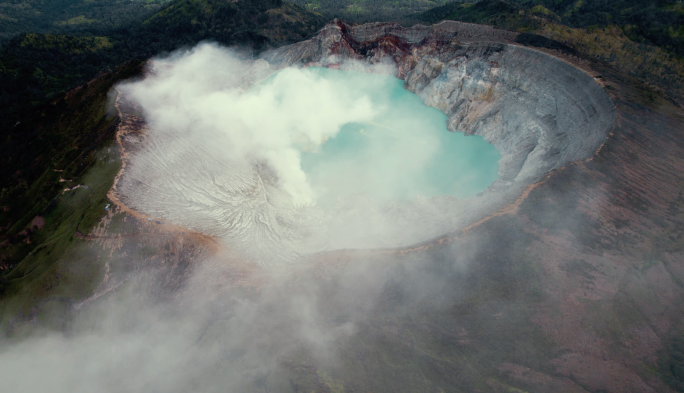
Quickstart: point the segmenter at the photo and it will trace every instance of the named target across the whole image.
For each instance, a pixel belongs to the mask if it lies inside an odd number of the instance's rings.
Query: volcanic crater
[[[230,248],[249,255],[256,262],[295,259],[302,255],[338,249],[393,248],[419,243],[444,234],[464,229],[515,202],[549,173],[572,162],[591,158],[602,145],[613,128],[615,113],[613,104],[600,83],[571,58],[559,52],[538,48],[532,49],[516,43],[517,34],[477,25],[446,21],[436,25],[405,28],[395,24],[381,23],[353,26],[335,19],[311,39],[263,53],[257,60],[251,60],[236,78],[246,88],[279,70],[314,66],[366,72],[389,73],[405,81],[404,88],[418,95],[424,103],[446,113],[448,131],[480,136],[497,148],[501,156],[498,179],[478,196],[462,200],[447,196],[370,208],[342,206],[344,230],[355,235],[339,239],[332,230],[322,237],[320,215],[307,209],[283,207],[283,195],[272,173],[261,166],[222,168],[223,173],[233,171],[232,185],[220,189],[225,198],[196,204],[197,198],[189,196],[181,203],[164,197],[177,187],[200,190],[205,186],[197,179],[179,185],[168,179],[154,182],[150,169],[160,165],[146,136],[129,142],[130,163],[116,188],[116,194],[127,205],[148,215],[219,238]],[[194,152],[180,161],[200,163],[198,168],[190,168],[180,181],[187,182],[190,172],[201,172],[202,152]],[[383,219],[383,237],[376,236],[366,222]],[[187,220],[185,210],[193,210],[192,219]],[[251,245],[261,244],[257,253]]]

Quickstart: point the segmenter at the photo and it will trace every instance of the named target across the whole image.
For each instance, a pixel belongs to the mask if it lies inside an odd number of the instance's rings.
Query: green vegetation
[[[76,36],[28,33],[21,37],[18,44],[23,48],[29,48],[37,50],[55,50],[71,54],[80,54],[86,52],[96,52],[100,50],[112,48],[112,44],[108,37]]]
[[[536,6],[529,8],[524,8],[514,1],[492,0],[484,0],[475,2],[452,2],[440,7],[436,7],[417,16],[415,20],[424,23],[432,24],[442,20],[455,20],[464,22],[491,25],[500,28],[521,31],[531,31],[538,27],[543,18],[552,19],[556,18],[555,14],[543,6]]]
[[[420,16],[422,20],[432,22],[443,19],[451,19],[477,23],[490,24],[502,27],[512,27],[516,30],[521,30],[512,21],[522,25],[549,22],[555,22],[573,28],[589,28],[611,26],[616,26],[625,32],[632,41],[657,46],[679,55],[684,55],[684,12],[682,12],[682,4],[672,0],[627,0],[616,2],[609,2],[596,0],[483,0],[473,4],[452,3],[431,10]]]
[[[108,95],[115,83],[141,74],[144,63],[130,58],[145,58],[204,40],[213,40],[226,45],[249,45],[259,48],[266,48],[302,39],[314,33],[323,23],[322,17],[292,5],[273,1],[243,0],[239,4],[216,0],[180,0],[165,7],[139,25],[126,30],[106,30],[100,35],[80,35],[26,33],[13,38],[0,49],[0,207],[0,331],[21,335],[25,333],[24,322],[39,320],[42,327],[63,328],[75,303],[91,295],[102,277],[104,262],[117,257],[110,254],[96,255],[100,249],[84,242],[78,235],[89,232],[105,214],[106,195],[120,166],[120,161],[115,149],[106,148],[114,135],[118,121],[108,104]],[[124,260],[152,258],[159,251],[154,247],[143,247]],[[130,230],[121,217],[113,216],[112,232]],[[63,92],[89,81],[67,93]]]
[[[78,0],[54,0],[50,1],[32,0],[17,0],[10,2],[0,2],[0,43],[21,33],[27,32],[61,34],[96,34],[104,29],[120,28],[136,22],[161,8],[169,0],[90,0],[86,1]]]
[[[101,31],[99,35],[76,36],[60,34],[25,33],[10,40],[0,49],[0,130],[11,130],[17,122],[23,123],[25,117],[31,116],[33,105],[54,99],[64,91],[85,83],[100,73],[113,71],[117,66],[133,58],[143,59],[205,40],[210,40],[226,45],[247,45],[258,48],[267,48],[297,41],[312,35],[325,21],[319,16],[292,5],[275,1],[244,0],[238,3],[231,3],[221,0],[179,0],[166,6],[162,10],[129,29],[113,29]]]
[[[487,24],[503,28],[521,27],[526,28],[531,22],[530,18],[526,15],[519,13],[520,9],[516,5],[506,2],[498,0],[486,0],[473,3],[450,3],[444,6],[432,9],[422,14],[419,18],[422,22],[434,23],[440,20],[456,20],[471,23]]]
[[[145,58],[204,40],[213,40],[226,45],[248,45],[265,48],[299,40],[313,34],[323,23],[321,16],[279,1],[244,0],[238,3],[215,0],[180,0],[170,4],[138,25],[126,30],[107,30],[101,35],[80,35],[26,33],[13,38],[0,49],[0,254],[0,270],[4,271],[6,282],[0,286],[0,293],[6,304],[2,315],[15,315],[46,296],[39,291],[68,281],[69,274],[61,271],[63,260],[79,260],[79,240],[72,237],[76,231],[88,232],[104,213],[105,196],[118,167],[117,158],[98,151],[113,137],[118,120],[107,106],[108,93],[116,82],[138,75],[142,72],[143,62],[134,61],[118,66],[134,57]],[[141,250],[143,258],[152,255],[155,250]],[[61,192],[80,184],[88,187]],[[79,16],[72,21],[81,23],[88,18]],[[62,93],[90,80],[89,84]],[[68,258],[61,258],[66,253],[76,253]],[[95,277],[94,269],[86,274]],[[91,287],[78,289],[86,293]],[[79,298],[74,292],[69,298]]]
[[[108,159],[98,156],[97,151],[113,137],[118,120],[108,108],[107,102],[110,89],[116,82],[141,74],[143,62],[133,61],[123,66],[113,73],[103,75],[85,87],[78,89],[55,101],[37,107],[32,118],[11,128],[0,148],[2,152],[0,209],[0,226],[3,230],[3,245],[0,256],[0,269],[9,270],[20,263],[26,256],[53,243],[50,239],[69,239],[81,223],[84,232],[96,223],[100,216],[93,216],[89,208],[99,209],[115,173],[110,173],[113,169],[101,169],[99,176],[83,177],[87,169],[100,164]],[[64,188],[71,188],[79,184],[89,186],[64,193]],[[43,225],[34,225],[36,216],[42,217]],[[55,253],[48,248],[44,252]]]
[[[154,258],[164,247],[147,245],[118,256],[80,239],[78,233],[88,233],[105,215],[106,194],[121,163],[110,143],[118,120],[107,106],[108,92],[117,81],[140,75],[144,63],[136,61],[117,66],[134,57],[143,58],[208,39],[229,45],[246,44],[266,48],[306,38],[326,20],[308,11],[331,12],[326,0],[304,3],[308,10],[280,2],[197,0],[179,0],[144,18],[144,22],[129,29],[94,30],[100,20],[83,13],[61,21],[93,21],[63,25],[93,29],[97,34],[80,35],[29,33],[12,38],[0,51],[0,270],[0,331],[21,335],[26,321],[38,321],[41,327],[63,328],[75,304],[91,295],[102,279],[104,264],[117,258],[128,261]],[[379,305],[339,357],[347,369],[363,376],[371,375],[379,388],[397,387],[425,391],[409,384],[424,380],[438,381],[445,391],[486,391],[498,386],[508,391],[523,391],[519,381],[507,381],[505,376],[491,374],[500,363],[509,362],[554,374],[547,361],[558,356],[557,349],[530,319],[549,301],[541,283],[550,280],[539,258],[528,251],[535,237],[524,230],[527,223],[510,215],[491,219],[476,230],[482,244],[497,244],[479,251],[466,273],[454,273],[455,249],[444,246],[431,252],[428,263],[419,262],[415,274],[428,271],[442,278],[455,295],[449,299],[439,288],[412,296],[407,286],[390,283],[383,288]],[[637,23],[622,25],[613,22],[603,25],[570,25],[588,9],[590,1],[518,2],[487,0],[468,4],[456,3],[423,14],[424,19],[447,18],[488,24],[520,31],[519,44],[558,50],[569,56],[587,55],[601,63],[600,73],[605,63],[681,97],[683,63],[674,48],[660,46],[645,35]],[[574,190],[598,180],[571,166],[549,179],[547,194],[537,190],[519,207],[523,215],[551,235],[560,234],[559,222],[564,222],[581,245],[599,252],[612,248],[593,235],[603,219],[582,214]],[[587,303],[583,328],[618,337],[625,327],[645,319],[629,301],[617,299],[614,308],[615,319],[606,322],[604,304]],[[295,382],[309,392],[324,384],[333,392],[355,388],[341,372],[316,372],[316,368],[292,366]],[[674,389],[684,390],[684,340],[675,337],[661,356],[660,373]],[[390,17],[369,2],[346,3],[340,16],[353,16],[357,19]],[[590,279],[597,268],[580,258],[567,262],[567,272]],[[110,218],[109,233],[133,232],[132,224],[121,213]],[[651,9],[683,15],[681,4],[663,4]],[[649,209],[649,202],[630,196],[634,209]],[[653,91],[644,87],[639,99],[655,102]],[[674,25],[667,30],[668,37],[682,37],[682,28]],[[669,252],[681,251],[682,241],[662,245]],[[64,91],[109,70],[86,85],[64,95]],[[433,3],[417,2],[403,9],[416,9]],[[1,15],[0,20],[15,23],[18,19]],[[402,8],[407,2],[382,2]],[[603,169],[601,155],[592,164]],[[658,261],[655,257],[646,260],[650,267]],[[611,147],[610,140],[602,151],[604,156]],[[408,310],[412,318],[398,318]]]
[[[97,223],[105,213],[106,195],[120,166],[117,149],[111,148],[90,155],[94,160],[89,169],[79,180],[79,184],[87,186],[64,192],[48,203],[46,207],[38,212],[45,222],[44,226],[31,232],[24,242],[29,241],[33,249],[11,272],[4,276],[4,282],[0,288],[0,314],[4,317],[30,317],[35,307],[43,304],[52,299],[60,303],[77,301],[91,295],[101,276],[102,265],[83,241],[73,235],[78,231],[89,232]],[[50,317],[46,319],[54,323],[66,317],[67,313],[62,311],[56,313],[60,318]],[[0,326],[8,327],[9,320],[0,320]]]
[[[13,128],[3,144],[2,191],[0,198],[0,225],[3,229],[2,242],[0,249],[0,270],[5,273],[0,279],[0,326],[3,332],[23,335],[23,322],[38,320],[44,328],[62,328],[74,303],[91,295],[103,272],[102,256],[96,255],[97,251],[78,237],[79,233],[89,233],[106,213],[107,194],[121,165],[118,151],[111,143],[119,120],[108,106],[109,92],[115,83],[141,74],[143,65],[142,61],[132,61],[118,68],[115,72],[104,75],[52,102],[38,106],[34,111],[34,118]],[[152,250],[142,250],[146,256]]]
[[[149,45],[159,45],[158,50],[171,50],[184,45],[191,45],[203,40],[212,40],[226,45],[247,44],[259,49],[295,42],[312,35],[325,22],[320,16],[278,0],[243,0],[237,3],[232,3],[220,0],[178,0],[143,22],[141,27],[131,35],[125,38],[127,42],[127,50],[143,50]]]
[[[83,15],[79,15],[79,16],[72,18],[69,19],[65,21],[55,22],[56,24],[61,26],[70,25],[86,24],[90,24],[98,21],[94,19],[88,19]]]
[[[664,1],[638,1],[604,2],[596,0],[567,1],[535,0],[483,0],[476,3],[451,3],[423,13],[417,20],[431,24],[444,19],[489,25],[525,33],[532,33],[557,42],[553,44],[548,42],[542,46],[554,49],[560,49],[567,54],[581,55],[612,66],[624,73],[642,80],[664,92],[677,101],[684,102],[684,17],[681,4]],[[522,39],[534,44],[528,35]]]
[[[412,17],[431,8],[448,3],[454,0],[291,0],[292,3],[310,11],[321,13],[327,19],[339,18],[346,21],[356,23],[376,22],[381,21],[410,22]]]
[[[557,15],[545,7],[541,5],[538,5],[533,7],[529,10],[534,14],[540,14],[548,17],[551,16],[557,18]]]
[[[606,63],[631,76],[636,77],[665,92],[681,102],[684,98],[684,59],[659,47],[635,42],[628,38],[621,29],[615,26],[610,26],[590,28],[572,28],[550,23],[544,23],[537,29],[535,33],[561,42],[574,48],[579,52],[590,58]]]

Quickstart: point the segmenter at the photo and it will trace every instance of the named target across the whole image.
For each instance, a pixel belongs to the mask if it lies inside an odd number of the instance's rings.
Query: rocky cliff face
[[[405,87],[420,96],[425,104],[440,109],[448,116],[448,130],[480,135],[497,147],[501,154],[499,186],[533,182],[549,171],[564,166],[570,162],[591,157],[601,145],[612,129],[614,117],[613,105],[601,85],[583,71],[562,60],[532,49],[513,45],[516,33],[499,30],[484,26],[448,21],[432,26],[405,28],[395,24],[373,24],[351,27],[338,20],[328,25],[313,39],[279,49],[263,56],[269,63],[280,66],[311,65],[342,67],[360,67],[354,60],[368,66],[370,72],[391,72],[405,80]],[[378,64],[390,67],[371,67]]]
[[[393,243],[373,244],[365,247],[396,247],[430,239],[445,233],[460,230],[507,206],[525,193],[529,185],[537,182],[548,173],[572,162],[592,157],[612,131],[615,113],[613,104],[601,85],[586,72],[557,57],[515,44],[516,33],[498,30],[485,26],[446,21],[436,25],[405,28],[395,24],[378,23],[352,27],[337,20],[325,26],[318,35],[309,40],[264,53],[262,67],[268,61],[270,70],[291,66],[318,66],[393,74],[405,80],[405,88],[419,95],[425,104],[440,109],[448,116],[447,127],[452,131],[480,135],[499,150],[501,156],[499,178],[477,198],[462,200],[450,197],[432,198],[430,202],[391,206],[392,216],[397,222],[388,226],[399,229],[388,237]],[[343,244],[333,248],[358,248],[353,244]],[[364,211],[362,222],[375,213]],[[362,226],[357,231],[367,239]]]
[[[564,62],[533,50],[509,45],[471,44],[457,49],[453,58],[442,56],[422,58],[406,79],[407,88],[421,96],[426,104],[440,109],[449,116],[448,125],[449,130],[480,135],[497,147],[502,154],[500,165],[500,181],[529,181],[573,161],[591,157],[602,143],[612,128],[614,115],[613,105],[601,86],[585,73]]]

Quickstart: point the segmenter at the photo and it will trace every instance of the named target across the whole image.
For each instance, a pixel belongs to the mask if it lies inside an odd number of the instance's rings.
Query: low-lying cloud
[[[214,45],[204,44],[190,51],[169,58],[154,61],[148,77],[140,82],[122,86],[122,90],[141,106],[152,130],[165,138],[182,138],[211,151],[207,153],[230,160],[264,161],[276,172],[279,186],[292,197],[296,205],[311,204],[316,198],[301,167],[300,158],[302,146],[315,149],[328,139],[335,136],[345,123],[369,121],[380,110],[365,96],[341,81],[326,80],[302,69],[288,68],[276,74],[266,83],[252,87],[251,81],[271,72],[260,63],[241,61],[233,54]]]

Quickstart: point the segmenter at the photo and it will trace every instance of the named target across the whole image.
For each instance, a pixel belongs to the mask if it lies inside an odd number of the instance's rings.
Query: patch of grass
[[[343,383],[339,380],[334,379],[330,377],[327,373],[323,372],[320,372],[319,375],[323,381],[327,386],[332,393],[344,393],[345,389]]]
[[[522,31],[529,31],[535,29],[538,23],[538,19],[524,13],[521,7],[512,3],[500,0],[484,0],[474,3],[462,3],[454,2],[430,10],[420,15],[419,20],[429,23],[435,23],[444,19],[454,20],[471,23],[486,24],[501,28]]]
[[[346,8],[346,12],[357,15],[363,15],[367,12],[366,11],[362,5],[356,4],[351,4]]]
[[[551,20],[559,21],[560,17],[542,5],[540,4],[530,9],[530,13],[533,15],[539,15]]]
[[[580,0],[569,5],[564,2],[549,3],[536,0],[522,1],[483,0],[476,3],[451,3],[428,11],[417,17],[421,22],[435,23],[444,19],[491,25],[500,28],[541,36],[561,44],[562,48],[557,45],[537,45],[539,40],[522,43],[526,45],[539,46],[560,50],[567,54],[585,57],[611,66],[627,75],[637,78],[666,93],[680,104],[684,104],[684,46],[680,45],[684,36],[684,24],[671,22],[678,19],[671,16],[680,14],[681,4],[641,11],[642,6],[622,9],[621,13],[617,11],[622,5],[617,5],[615,10],[595,15],[587,10],[600,5],[596,2],[587,2]],[[651,19],[657,22],[649,24],[643,21]],[[663,16],[662,21],[653,15]],[[661,14],[664,9],[670,14]],[[614,88],[607,84],[606,89]]]
[[[143,22],[142,25],[148,25],[162,21],[167,24],[179,23],[188,20],[192,20],[198,12],[207,13],[211,12],[212,8],[206,0],[184,0],[175,3],[162,10]]]
[[[684,99],[684,59],[667,52],[659,47],[637,43],[629,39],[620,27],[614,26],[591,28],[573,28],[552,23],[543,23],[540,28],[536,29],[535,33],[565,44],[598,61],[604,62],[627,74],[641,79],[667,92],[680,100]]]
[[[61,26],[71,25],[90,24],[98,21],[95,19],[89,19],[87,18],[83,15],[79,15],[79,16],[71,18],[67,20],[56,22],[55,23],[56,25]]]
[[[106,213],[104,207],[107,202],[106,194],[113,184],[113,180],[121,165],[117,150],[104,148],[98,153],[95,161],[81,179],[80,183],[88,187],[64,192],[56,198],[40,213],[45,221],[45,226],[31,235],[32,242],[40,242],[13,270],[3,277],[4,281],[0,289],[0,327],[6,330],[13,324],[42,315],[45,319],[59,322],[69,314],[64,311],[69,305],[90,295],[101,279],[103,264],[87,243],[73,236],[77,230],[87,234]],[[53,314],[63,316],[53,320]],[[149,254],[151,250],[142,249]],[[50,305],[44,310],[46,304]]]
[[[112,166],[117,159],[112,152],[96,153],[113,138],[118,120],[108,109],[108,93],[113,84],[123,79],[138,75],[142,68],[141,61],[128,64],[115,73],[104,76],[84,87],[41,109],[33,118],[36,123],[24,125],[22,137],[29,139],[21,144],[6,143],[1,146],[8,156],[12,155],[24,161],[12,162],[22,170],[13,173],[12,167],[3,167],[7,171],[0,204],[7,208],[0,210],[0,226],[5,228],[0,239],[6,240],[0,250],[0,269],[7,271],[18,265],[38,244],[48,242],[50,237],[73,226],[74,220],[83,221],[81,231],[94,225],[100,217],[92,211],[79,210],[86,201],[104,211],[104,202],[101,198],[109,187],[109,176],[114,177]],[[45,218],[44,228],[37,230],[29,224],[39,215]],[[63,188],[74,186],[85,183],[88,187],[62,193]],[[90,168],[101,172],[97,177],[89,177],[85,175]],[[69,180],[61,183],[60,178]]]
[[[18,19],[14,18],[12,18],[8,16],[1,14],[0,15],[0,20],[2,20],[10,22],[18,22]]]
[[[80,54],[87,52],[96,52],[105,49],[111,48],[112,44],[108,37],[71,36],[67,35],[29,33],[28,33],[20,39],[20,46],[35,49],[48,49],[57,50],[68,53]]]

